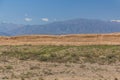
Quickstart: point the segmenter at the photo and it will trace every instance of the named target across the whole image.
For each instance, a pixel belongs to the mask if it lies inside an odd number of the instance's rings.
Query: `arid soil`
[[[0,61],[0,80],[120,80],[120,63],[117,63],[109,65],[90,64],[88,63],[83,64],[71,63],[57,63],[43,62],[32,60],[25,60],[9,59],[5,60],[5,57],[4,59]]]
[[[119,54],[119,46],[115,46],[111,47],[107,46],[97,47],[100,45],[120,45],[120,34],[118,33],[112,34],[86,34],[66,35],[62,35],[58,36],[52,35],[37,35],[25,36],[5,37],[0,37],[0,80],[120,80],[120,62],[118,58],[120,57]],[[81,63],[64,62],[63,60],[69,60],[74,61],[74,57],[78,58],[76,55],[80,56],[78,54],[82,54],[83,58],[82,56],[80,59],[92,60],[90,61],[88,61]],[[56,61],[51,62],[47,60],[52,60],[50,54],[52,54],[53,60],[60,60],[55,58],[56,55],[59,59],[59,56],[63,56],[65,58],[61,58],[62,63],[60,63]],[[78,48],[74,47],[69,47],[68,45],[72,46],[89,45],[99,45],[93,47],[91,46],[82,48],[82,47]],[[103,61],[106,62],[108,61],[104,61],[104,60],[108,60],[111,64],[102,64],[97,63],[97,62],[101,62],[99,61],[99,58],[101,61],[103,57]],[[93,59],[96,59],[96,61],[96,63],[91,63],[88,62],[95,61],[91,59],[93,54],[94,55]],[[42,59],[45,61],[40,61],[36,59],[30,59],[33,58],[40,58],[38,57],[39,55],[41,60]],[[32,45],[36,46],[37,45],[43,45],[45,46],[39,47],[31,47]],[[62,47],[48,46],[46,45],[59,45]],[[24,45],[23,48],[18,46],[18,47],[15,45]],[[19,57],[24,57],[20,60]],[[68,47],[66,47],[62,46],[64,45]],[[97,57],[98,55],[98,61],[96,57]],[[32,58],[31,54],[32,55],[34,56]],[[10,45],[14,45],[13,47]],[[61,53],[61,55],[58,54]],[[74,55],[71,54],[74,53]],[[99,54],[99,55],[96,54],[100,53]],[[106,55],[103,54],[105,53]],[[8,54],[9,56],[6,55]],[[31,56],[26,56],[29,55]]]

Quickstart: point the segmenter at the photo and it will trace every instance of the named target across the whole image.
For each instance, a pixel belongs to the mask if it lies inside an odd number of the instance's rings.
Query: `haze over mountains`
[[[43,25],[21,25],[9,23],[10,24],[6,23],[0,23],[0,36],[11,36],[24,35],[39,34],[48,34],[53,35],[68,34],[85,34],[100,33],[107,33],[120,32],[120,24],[119,22],[103,21],[99,20],[87,19],[73,19],[75,20],[71,20],[63,21],[55,22]]]

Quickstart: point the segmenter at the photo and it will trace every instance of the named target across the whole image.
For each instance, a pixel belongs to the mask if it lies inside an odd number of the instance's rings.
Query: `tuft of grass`
[[[5,68],[11,70],[9,69],[13,69],[13,66],[9,65],[7,66],[5,66]]]

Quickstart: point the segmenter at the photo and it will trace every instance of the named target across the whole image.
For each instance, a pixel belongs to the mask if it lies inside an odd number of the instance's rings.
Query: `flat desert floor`
[[[120,63],[113,64],[109,65],[103,65],[95,64],[85,63],[81,64],[73,63],[55,63],[47,62],[43,62],[32,60],[25,60],[10,59],[6,61],[0,61],[0,80],[120,80]]]

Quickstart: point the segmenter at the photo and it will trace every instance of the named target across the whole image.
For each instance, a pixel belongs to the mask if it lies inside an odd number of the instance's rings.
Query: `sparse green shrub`
[[[105,64],[109,64],[113,63],[117,61],[120,61],[120,46],[115,46],[99,45],[83,46],[52,46],[48,45],[44,46],[35,45],[37,46],[27,45],[22,45],[20,46],[1,46],[0,49],[0,59],[2,60],[3,57],[14,58],[12,57],[17,58],[21,60],[35,60],[51,62],[59,62],[64,63],[68,62],[75,63],[94,63]]]

